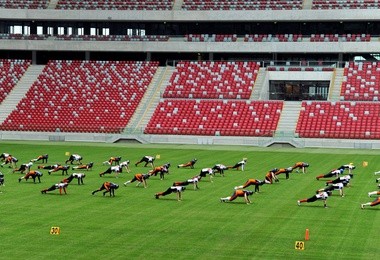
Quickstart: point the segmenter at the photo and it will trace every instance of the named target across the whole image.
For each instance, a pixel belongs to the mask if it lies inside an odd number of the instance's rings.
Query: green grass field
[[[375,199],[367,197],[367,192],[377,190],[374,171],[380,170],[379,151],[371,150],[321,149],[284,149],[231,146],[149,145],[68,143],[0,142],[0,153],[7,152],[17,157],[20,164],[45,153],[49,154],[49,164],[62,163],[67,159],[66,152],[82,154],[84,164],[92,160],[95,164],[92,171],[86,172],[85,185],[78,186],[76,179],[68,186],[68,195],[60,195],[58,190],[42,195],[40,191],[63,179],[61,172],[50,175],[43,169],[42,183],[33,184],[33,180],[18,182],[19,173],[10,173],[10,168],[0,168],[5,175],[5,186],[0,188],[0,216],[1,259],[213,259],[376,259],[379,255],[380,206],[360,210],[360,204]],[[234,186],[243,184],[248,178],[263,179],[266,172],[271,168],[292,166],[296,161],[306,161],[311,165],[307,174],[292,173],[288,181],[281,175],[279,183],[261,186],[261,193],[251,196],[252,204],[246,205],[241,198],[229,203],[220,203],[219,198],[231,195]],[[341,198],[336,191],[327,201],[329,207],[325,209],[322,202],[307,203],[297,206],[296,200],[312,196],[318,188],[324,187],[324,180],[316,181],[315,176],[350,162],[357,166],[351,187],[345,189],[346,196]],[[175,181],[183,181],[199,173],[201,168],[211,167],[216,163],[231,165],[245,157],[249,159],[244,172],[232,170],[226,172],[225,177],[215,176],[213,184],[205,177],[199,184],[200,190],[194,191],[190,185],[183,194],[183,201],[178,202],[174,193],[156,200],[153,194],[167,189]],[[134,174],[149,171],[140,164],[137,168],[133,164],[143,156],[160,154],[161,159],[156,159],[156,165],[171,162],[170,174],[161,182],[158,176],[148,179],[148,188],[136,187],[135,183],[125,187],[121,184],[132,178]],[[108,167],[101,164],[111,156],[120,156],[131,161],[131,173],[124,172],[117,178],[113,175],[99,177],[99,173]],[[91,196],[91,191],[99,188],[104,181],[111,181],[120,184],[115,197],[103,197],[101,192]],[[186,162],[193,158],[199,158],[194,169],[177,169],[175,165]],[[50,235],[50,227],[60,227],[61,233],[57,235]],[[295,241],[304,241],[305,249],[295,250]],[[309,229],[310,241],[304,240],[305,229]],[[362,167],[362,161],[368,161],[368,167]],[[37,162],[31,169],[37,169]]]

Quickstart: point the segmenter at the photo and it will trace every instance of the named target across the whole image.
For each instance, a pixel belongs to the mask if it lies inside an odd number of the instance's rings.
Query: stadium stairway
[[[344,69],[342,68],[336,68],[334,74],[333,80],[334,80],[333,84],[331,86],[332,89],[330,90],[329,97],[329,101],[340,101],[341,99],[341,95],[340,97],[341,91],[342,82],[344,78]]]
[[[262,99],[262,95],[263,87],[266,76],[266,68],[260,68],[254,85],[252,93],[250,99],[253,100],[260,100]]]
[[[312,4],[313,0],[303,0],[303,5],[302,3],[303,8],[301,9],[306,10],[310,10],[312,8]]]
[[[174,71],[176,67],[165,66],[167,67],[158,67],[157,71],[154,76],[151,83],[150,83],[149,87],[131,119],[125,131],[134,134],[141,134],[145,128],[154,112],[157,106],[160,101],[162,94],[165,88],[169,83],[170,78]]]
[[[0,105],[0,111],[2,111],[0,114],[0,124],[2,124],[9,114],[15,109],[17,105],[27,92],[34,82],[42,72],[45,66],[43,65],[30,65],[25,73],[18,83],[4,101]]]
[[[289,137],[293,138],[294,136],[294,132],[295,132],[298,119],[302,104],[302,102],[292,101],[284,101],[283,107],[280,119],[276,130],[275,137]]]
[[[49,9],[55,9],[57,5],[59,0],[50,0],[49,3],[48,7],[46,8]]]
[[[181,10],[183,4],[183,0],[174,0],[174,4],[173,5],[172,10]]]

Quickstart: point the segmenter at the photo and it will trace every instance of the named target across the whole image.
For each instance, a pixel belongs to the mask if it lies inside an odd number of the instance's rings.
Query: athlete
[[[72,154],[65,162],[66,165],[69,161],[71,165],[72,164],[73,164],[74,161],[79,162],[77,163],[82,164],[81,160],[83,159],[82,156],[81,156],[77,154]]]
[[[30,163],[21,164],[19,168],[13,169],[12,173],[19,172],[23,174],[24,172],[28,173],[33,164],[32,162],[28,162]]]
[[[349,175],[345,175],[337,178],[333,180],[330,180],[326,181],[326,186],[330,184],[343,183],[344,186],[348,186],[350,185],[350,181],[353,177],[353,174],[347,174]]]
[[[66,178],[60,182],[71,183],[71,182],[73,179],[77,179],[78,181],[78,185],[84,184],[83,179],[87,176],[83,173],[73,173],[67,178]]]
[[[160,175],[160,180],[163,180],[164,178],[165,173],[167,173],[168,175],[169,171],[170,163],[167,163],[161,166],[155,167],[153,167],[155,168],[151,170],[147,173],[151,176],[157,176],[158,172]]]
[[[363,204],[361,204],[361,209],[363,209],[367,206],[368,206],[372,207],[380,204],[380,196],[378,196],[374,201],[365,203]],[[369,192],[368,195],[370,197],[373,195],[380,195],[380,191],[372,191],[374,192]]]
[[[4,174],[1,172],[0,173],[0,186],[4,186],[4,180],[5,182],[4,178]]]
[[[104,161],[103,164],[104,165],[106,164],[111,165],[115,164],[116,165],[121,162],[121,156],[117,156],[119,157],[109,157],[111,158],[107,161]]]
[[[115,190],[118,189],[119,185],[111,182],[104,182],[100,188],[96,190],[92,191],[92,195],[100,191],[105,190],[103,193],[103,196],[105,196],[105,194],[109,192],[111,197],[112,196],[115,197]]]
[[[182,199],[182,192],[187,188],[183,186],[172,186],[167,189],[167,190],[163,192],[159,192],[155,194],[155,198],[158,199],[159,199],[160,196],[165,196],[175,192],[177,196],[177,201],[181,201]]]
[[[49,175],[54,172],[61,171],[62,171],[62,175],[66,174],[67,175],[68,175],[68,171],[70,167],[71,166],[65,165],[60,165],[48,171],[48,173]]]
[[[339,167],[338,169],[348,170],[348,173],[351,174],[352,174],[352,171],[356,168],[351,162],[350,164],[346,164]]]
[[[224,198],[220,198],[220,201],[223,202],[232,201],[236,199],[238,197],[243,197],[246,204],[250,204],[251,202],[249,198],[249,196],[253,194],[254,193],[253,191],[245,190],[235,190],[233,194],[230,196]]]
[[[206,175],[209,175],[209,178],[210,182],[213,182],[213,176],[214,172],[213,172],[212,168],[204,168],[200,170],[199,177],[200,175],[203,179],[203,177],[206,177]]]
[[[3,163],[1,164],[0,165],[2,168],[5,165],[9,164],[9,168],[15,168],[16,166],[17,161],[18,163],[18,159],[15,157],[11,155],[9,155],[9,156],[5,158]]]
[[[66,195],[67,193],[67,188],[69,184],[67,183],[59,183],[52,185],[50,188],[42,190],[41,193],[41,194],[45,194],[49,191],[53,191],[54,190],[59,189],[60,195],[62,195],[62,189]]]
[[[272,168],[274,169],[269,170],[266,174],[264,178],[264,182],[267,184],[271,184],[275,181],[279,181],[278,180],[275,176],[274,173],[279,170],[276,168]]]
[[[3,153],[1,154],[0,155],[0,161],[3,161],[1,162],[5,161],[6,158],[12,155],[8,153]]]
[[[99,176],[102,177],[103,177],[104,174],[108,174],[115,173],[115,176],[118,177],[121,172],[122,174],[123,166],[126,169],[129,174],[129,161],[125,161],[120,164],[115,166],[113,166],[109,167],[106,171],[100,173]]]
[[[337,177],[342,174],[344,170],[342,169],[334,169],[329,172],[325,174],[321,174],[316,177],[317,181],[318,180],[321,178],[326,178]]]
[[[321,192],[309,198],[300,200],[297,201],[298,206],[300,206],[302,202],[303,203],[309,203],[314,202],[318,200],[322,200],[324,204],[324,207],[327,208],[327,204],[326,202],[327,198],[331,195],[331,191],[326,192],[324,191]]]
[[[220,176],[221,174],[224,178],[224,171],[229,169],[228,168],[228,167],[222,164],[218,164],[214,165],[212,169],[214,174],[216,173],[220,173]]]
[[[285,174],[286,175],[286,179],[289,179],[289,172],[290,174],[293,170],[293,168],[291,167],[287,167],[289,168],[281,168],[279,169],[275,172],[274,173],[275,179],[277,179],[276,181],[278,181],[278,178],[277,176],[281,174]]]
[[[189,168],[194,169],[194,166],[197,161],[197,159],[195,158],[190,161],[186,163],[177,165],[177,168],[184,168],[191,167]]]
[[[26,181],[30,178],[32,178],[34,183],[35,183],[36,179],[37,178],[39,182],[40,183],[41,183],[40,178],[44,175],[39,171],[32,170],[27,173],[26,174],[26,175],[19,178],[18,180],[20,183],[22,179],[25,179]]]
[[[310,167],[309,166],[309,164],[305,162],[296,162],[292,167],[293,170],[296,169],[296,172],[299,173],[299,170],[302,170],[303,173],[306,173],[306,168]]]
[[[252,185],[255,185],[255,192],[259,192],[259,187],[263,185],[264,183],[265,185],[265,181],[263,181],[255,179],[249,179],[244,183],[246,184],[234,187],[235,190],[242,189],[246,189],[244,188],[248,187]]]
[[[174,182],[172,186],[186,186],[192,183],[194,188],[194,190],[199,189],[198,183],[201,179],[202,177],[200,175],[196,175],[198,176],[195,176],[185,181],[181,182]]]
[[[227,166],[228,169],[234,169],[239,170],[241,167],[241,171],[244,171],[245,166],[247,162],[247,159],[243,159],[242,161],[236,163],[235,165],[231,166]]]
[[[76,166],[73,166],[72,169],[75,170],[79,170],[77,169],[81,170],[85,170],[83,169],[87,170],[92,169],[93,165],[93,162],[91,162],[89,163]]]
[[[51,170],[56,168],[60,166],[62,164],[56,164],[52,165],[45,165],[47,166],[43,165],[38,165],[37,167],[38,169],[42,169]]]
[[[41,155],[34,159],[31,159],[30,162],[33,162],[42,161],[42,163],[47,163],[48,161],[48,154],[44,154],[42,155]]]
[[[154,162],[156,158],[151,156],[143,156],[141,160],[135,163],[135,167],[136,166],[141,163],[145,162],[144,168],[145,167],[149,164],[150,164],[153,169],[154,167]]]
[[[339,193],[341,197],[344,197],[344,192],[343,190],[345,185],[341,182],[339,183],[331,184],[324,188],[318,189],[316,192],[317,194],[321,192],[329,192],[329,191],[331,192],[335,190],[339,190]]]
[[[138,181],[138,184],[135,186],[139,186],[142,182],[145,189],[146,187],[147,189],[147,182],[146,180],[152,175],[139,173],[137,174],[135,174],[133,178],[130,180],[124,183],[124,186],[126,186],[131,183],[137,181]]]

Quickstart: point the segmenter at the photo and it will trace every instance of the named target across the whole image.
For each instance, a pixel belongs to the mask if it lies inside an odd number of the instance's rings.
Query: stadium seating
[[[30,60],[9,60],[1,59],[0,62],[0,74],[1,72],[0,79],[0,105],[3,101],[11,91],[16,85],[27,69],[30,66],[31,62]]]
[[[341,35],[337,34],[312,34],[310,38],[311,43],[312,42],[367,42],[371,41],[371,36],[368,34],[345,34]]]
[[[304,101],[302,103],[302,107],[296,129],[296,133],[298,133],[300,138],[333,138],[356,139],[380,139],[380,132],[378,128],[379,123],[380,104],[373,102],[340,102]]]
[[[16,110],[10,114],[0,127],[1,130],[35,131],[89,132],[100,132],[119,133],[126,126],[150,83],[158,66],[158,62],[149,62],[121,61],[117,62],[105,61],[50,61],[36,81],[31,87],[24,98],[18,104]]]
[[[189,35],[185,35],[185,40],[191,42],[236,42],[237,40],[237,35],[235,34],[228,35],[214,34],[187,34]]]
[[[255,62],[214,62],[207,61],[203,62],[179,62],[176,67],[175,71],[172,75],[169,85],[167,86],[163,95],[164,98],[182,98],[225,99],[247,99],[250,97],[254,83],[255,82],[260,65]]]
[[[346,62],[344,70],[344,77],[341,88],[341,99],[348,101],[378,101],[380,97],[379,93],[380,89],[380,62]]]
[[[15,40],[43,40],[47,39],[48,35],[42,35],[32,34],[28,35],[22,34],[0,34],[0,39]]]
[[[379,5],[379,1],[377,0],[349,0],[351,1],[343,0],[313,0],[312,3],[312,9],[377,9],[380,7]]]
[[[57,40],[63,40],[90,41],[167,41],[169,40],[169,36],[161,35],[150,35],[140,36],[136,35],[132,36],[126,35],[58,35],[54,37]]]
[[[297,10],[302,9],[302,0],[247,0],[249,1],[241,0],[232,1],[226,0],[184,0],[182,5],[182,9],[187,10],[249,10]]]
[[[275,35],[269,34],[246,34],[244,37],[244,41],[247,42],[298,42],[302,41],[303,37],[301,34],[273,34]]]
[[[0,0],[0,8],[17,9],[45,9],[47,8],[50,1],[48,0],[19,0],[15,1],[13,0]]]
[[[283,101],[258,101],[226,100],[206,100],[184,99],[165,99],[160,102],[146,128],[144,133],[151,134],[197,135],[202,135],[241,136],[272,136],[277,126],[282,109]]]
[[[81,0],[59,0],[57,4],[56,9],[70,9],[93,10],[171,10],[173,5],[173,0],[141,0],[137,1],[133,0],[123,0],[125,1],[117,0],[89,0],[85,1]]]

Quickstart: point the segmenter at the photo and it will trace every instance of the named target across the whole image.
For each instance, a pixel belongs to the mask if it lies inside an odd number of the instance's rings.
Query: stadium
[[[373,172],[378,171],[377,162],[380,136],[379,125],[380,55],[380,3],[376,0],[260,0],[256,1],[196,0],[100,0],[92,1],[70,0],[0,0],[0,152],[10,153],[18,158],[18,166],[46,152],[51,163],[64,163],[69,154],[81,154],[85,163],[94,162],[94,168],[86,172],[85,185],[70,184],[66,198],[57,192],[41,195],[39,191],[61,181],[64,174],[43,172],[40,184],[22,180],[4,164],[0,169],[4,176],[6,186],[0,188],[3,207],[2,237],[9,237],[2,258],[47,258],[53,255],[62,258],[87,259],[97,257],[130,258],[174,258],[277,259],[281,257],[301,259],[374,259],[378,253],[378,207],[360,210],[360,204],[368,201],[367,193],[377,189]],[[351,187],[345,189],[345,198],[333,194],[325,210],[320,202],[297,206],[297,200],[314,194],[325,182],[315,180],[315,176],[352,162],[356,167]],[[226,196],[249,178],[263,179],[268,169],[287,167],[301,161],[311,163],[307,174],[291,172],[289,180],[280,176],[279,183],[264,185],[248,207],[240,198],[230,203],[220,203],[219,198]],[[145,155],[155,155],[157,165],[171,162],[170,173],[161,181],[154,177],[148,179],[148,188],[130,186],[117,188],[115,198],[103,198],[100,194],[90,195],[104,181],[123,183],[138,173],[146,173],[149,169],[134,163]],[[215,175],[212,181],[203,179],[197,192],[189,186],[178,204],[173,195],[155,200],[153,194],[164,190],[174,182],[191,178],[202,169],[223,162],[230,166],[243,158],[248,158],[245,171],[228,170],[225,177]],[[98,173],[107,169],[102,163],[111,156],[120,156],[131,161],[130,172],[100,177]],[[175,167],[194,158],[199,158],[193,170]],[[62,235],[48,234],[53,228],[61,227]],[[305,248],[294,248],[295,241],[305,243]],[[304,235],[305,229],[310,230],[310,242]]]

